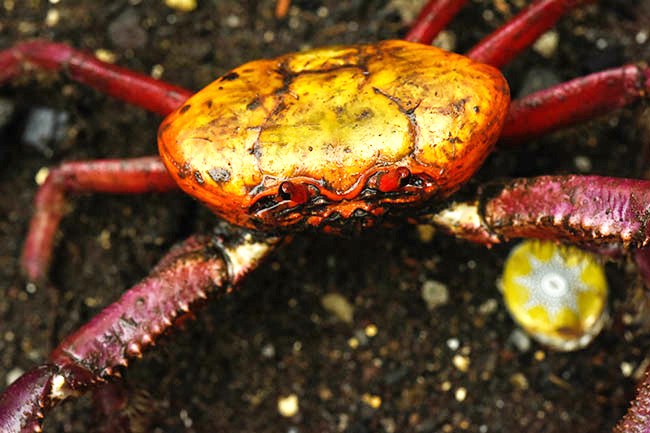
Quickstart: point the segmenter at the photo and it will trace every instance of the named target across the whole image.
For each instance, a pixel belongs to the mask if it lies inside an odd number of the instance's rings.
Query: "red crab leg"
[[[557,129],[584,121],[639,100],[650,93],[650,67],[639,65],[625,65],[620,67],[587,75],[532,94],[512,102],[500,139],[501,142],[514,143]]]
[[[421,11],[405,37],[404,40],[426,44],[430,44],[440,31],[449,23],[462,7],[466,4],[467,0],[430,0]]]
[[[141,357],[143,349],[153,345],[157,337],[172,327],[174,322],[209,297],[217,297],[229,292],[273,250],[280,238],[255,239],[248,232],[240,231],[226,236],[194,236],[173,248],[144,280],[130,289],[118,300],[106,308],[87,324],[66,339],[52,352],[48,363],[27,372],[0,395],[0,432],[11,433],[40,431],[40,424],[45,412],[67,398],[77,396],[110,379],[132,359]]]
[[[573,8],[590,3],[596,0],[537,0],[518,14],[509,22],[484,39],[471,49],[466,55],[474,60],[500,68],[506,64],[537,39],[543,33],[555,24],[563,14]]]
[[[54,238],[60,220],[65,212],[66,193],[91,191],[135,194],[156,191],[168,191],[178,188],[158,156],[154,156],[125,160],[106,160],[66,162],[51,170],[45,182],[40,187],[33,201],[34,210],[21,258],[21,267],[26,276],[32,281],[40,281],[45,277],[50,261]]]
[[[576,243],[593,245],[606,244],[616,244],[628,247],[645,247],[650,240],[650,181],[594,176],[544,176],[528,179],[518,179],[479,190],[479,198],[472,202],[456,203],[428,218],[429,221],[460,237],[476,242],[491,244],[518,237],[532,238],[561,239]]]
[[[192,93],[180,87],[172,85],[145,75],[132,72],[124,68],[102,62],[93,56],[74,49],[64,44],[41,41],[32,41],[17,44],[10,48],[0,52],[0,84],[20,74],[26,64],[33,65],[47,70],[58,71],[63,70],[73,79],[119,99],[163,115],[167,115],[185,101]]]

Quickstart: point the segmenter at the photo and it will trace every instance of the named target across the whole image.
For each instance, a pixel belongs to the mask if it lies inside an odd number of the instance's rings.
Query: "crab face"
[[[494,68],[433,47],[400,41],[386,41],[379,44],[324,48],[245,64],[224,75],[188,100],[162,123],[159,134],[159,151],[169,171],[183,189],[200,200],[217,214],[238,225],[260,229],[309,226],[333,229],[347,225],[368,226],[388,212],[404,214],[409,208],[430,205],[432,198],[447,197],[473,174],[491,151],[503,124],[509,101],[508,85],[502,75]]]

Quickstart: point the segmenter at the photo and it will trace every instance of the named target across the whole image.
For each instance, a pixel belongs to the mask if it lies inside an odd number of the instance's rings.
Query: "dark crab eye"
[[[279,193],[280,197],[284,200],[289,200],[294,202],[298,204],[306,203],[310,196],[308,187],[306,185],[293,183],[289,181],[285,181],[280,185],[279,189]]]

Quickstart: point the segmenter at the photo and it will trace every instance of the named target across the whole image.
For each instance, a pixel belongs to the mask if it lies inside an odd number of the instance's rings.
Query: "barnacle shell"
[[[569,351],[585,347],[600,331],[607,316],[607,283],[603,267],[593,255],[572,246],[558,245],[550,241],[528,240],[515,247],[511,252],[506,262],[502,279],[500,283],[507,306],[514,320],[536,339],[546,345],[557,350]]]

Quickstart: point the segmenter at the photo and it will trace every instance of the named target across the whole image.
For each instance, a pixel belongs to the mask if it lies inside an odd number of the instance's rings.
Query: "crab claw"
[[[68,397],[75,397],[87,391],[104,385],[133,359],[141,357],[143,350],[154,345],[156,338],[180,321],[190,309],[203,304],[208,297],[218,297],[229,292],[277,246],[282,239],[257,236],[245,231],[228,228],[207,236],[194,236],[176,246],[162,259],[149,276],[126,292],[87,324],[68,337],[50,354],[49,362],[26,373],[9,387],[0,397],[0,433],[24,433],[41,431],[40,423],[47,411]]]
[[[44,406],[49,406],[53,385],[54,376],[58,370],[56,366],[50,365],[43,365],[32,369],[10,385],[0,397],[0,432],[41,432],[40,422],[44,415],[42,411]]]

